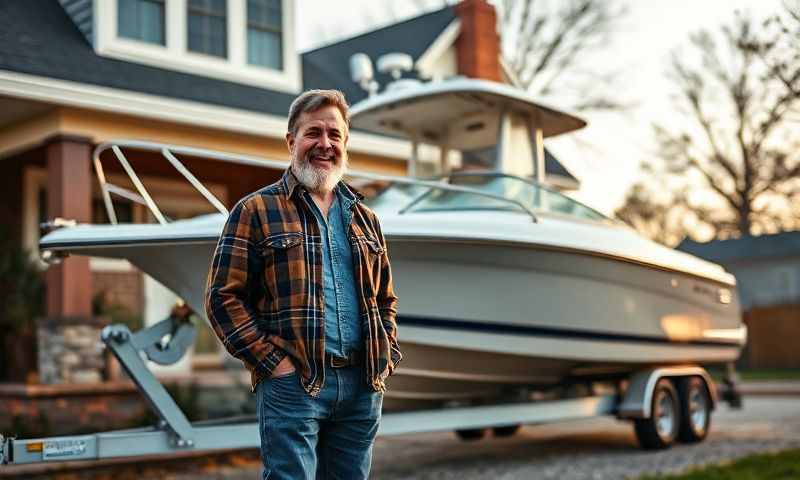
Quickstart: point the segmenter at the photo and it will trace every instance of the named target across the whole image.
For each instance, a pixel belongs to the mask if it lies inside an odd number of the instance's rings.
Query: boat
[[[378,214],[387,240],[399,304],[398,331],[405,358],[388,383],[384,409],[401,411],[453,405],[478,405],[577,385],[589,381],[619,381],[642,369],[663,366],[730,364],[738,357],[746,339],[734,277],[720,266],[644,239],[632,229],[544,185],[543,138],[574,132],[587,124],[581,118],[544,105],[515,87],[477,79],[456,78],[432,82],[406,82],[371,96],[351,108],[352,128],[378,134],[407,137],[413,144],[408,178],[353,172],[347,178],[369,195],[367,201]],[[185,155],[285,169],[286,163],[181,147],[119,140],[98,146],[93,157],[110,219],[115,220],[111,193],[147,204],[159,224],[76,225],[59,228],[43,237],[39,247],[52,258],[73,254],[125,259],[170,289],[203,317],[206,275],[227,211],[176,158]],[[126,160],[125,149],[158,151],[220,211],[175,222],[164,218]],[[138,193],[106,183],[99,158],[110,149],[131,177]]]

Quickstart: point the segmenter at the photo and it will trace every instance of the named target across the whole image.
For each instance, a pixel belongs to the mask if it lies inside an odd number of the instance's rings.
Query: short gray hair
[[[327,106],[334,106],[338,108],[349,130],[350,124],[349,111],[349,107],[343,93],[338,90],[328,90],[313,89],[304,92],[295,99],[292,103],[289,110],[288,126],[287,130],[293,135],[296,135],[297,125],[297,121],[301,114],[313,112]]]

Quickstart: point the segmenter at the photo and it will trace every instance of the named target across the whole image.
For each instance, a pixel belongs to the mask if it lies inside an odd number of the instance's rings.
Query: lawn
[[[800,449],[795,449],[771,454],[759,454],[745,457],[734,462],[722,465],[700,468],[680,475],[664,476],[650,476],[642,477],[638,480],[781,480],[800,479]]]
[[[800,380],[800,369],[759,369],[755,370],[743,370],[739,372],[742,381],[769,381],[773,380],[777,381],[784,380]]]
[[[741,370],[737,371],[741,381],[783,381],[800,380],[800,369],[752,369],[750,370]],[[708,371],[717,382],[720,382],[724,376],[724,372],[719,369],[709,368]]]

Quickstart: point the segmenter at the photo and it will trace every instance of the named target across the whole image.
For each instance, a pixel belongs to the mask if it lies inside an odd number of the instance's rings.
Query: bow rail
[[[151,196],[125,154],[123,149],[132,149],[142,151],[158,152],[220,213],[227,215],[228,211],[222,202],[201,183],[178,158],[179,155],[198,157],[232,163],[266,168],[283,169],[287,168],[289,162],[261,157],[230,153],[200,148],[136,140],[123,139],[101,143],[95,148],[93,154],[93,162],[99,183],[104,204],[110,222],[116,225],[118,222],[111,194],[146,206],[161,225],[170,223]],[[418,186],[485,197],[512,204],[528,214],[535,223],[539,220],[531,208],[518,200],[473,188],[448,184],[446,177],[441,181],[435,181],[356,171],[348,171],[346,175],[352,178]],[[110,150],[135,187],[136,192],[109,182],[106,177],[101,158],[102,154]],[[405,207],[397,213],[409,213]]]

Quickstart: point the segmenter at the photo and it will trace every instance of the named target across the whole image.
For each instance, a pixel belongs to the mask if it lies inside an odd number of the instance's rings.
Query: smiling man
[[[402,357],[397,343],[396,304],[385,240],[375,214],[361,202],[361,195],[341,180],[348,164],[349,108],[341,91],[312,89],[299,96],[290,107],[286,139],[291,161],[281,180],[241,199],[230,212],[211,265],[206,296],[206,314],[226,349],[250,370],[257,401],[265,479],[335,478],[353,479],[368,478],[373,443],[378,427],[386,380]]]

